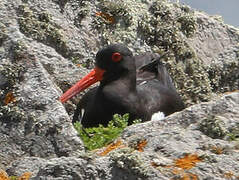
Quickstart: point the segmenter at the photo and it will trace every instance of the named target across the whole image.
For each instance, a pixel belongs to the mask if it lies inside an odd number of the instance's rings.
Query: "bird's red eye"
[[[117,52],[115,53],[113,53],[112,58],[113,61],[115,62],[119,62],[122,58],[121,54]]]

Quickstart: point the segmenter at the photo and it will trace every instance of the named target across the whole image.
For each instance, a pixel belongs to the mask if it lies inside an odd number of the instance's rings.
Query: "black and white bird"
[[[60,97],[60,101],[63,103],[96,82],[100,81],[99,86],[88,91],[82,98],[78,104],[73,118],[73,122],[80,121],[84,127],[95,127],[100,124],[107,125],[112,118],[114,114],[122,114],[129,113],[129,124],[131,124],[133,120],[140,119],[143,121],[147,121],[151,120],[152,115],[159,112],[166,116],[171,114],[177,111],[181,111],[185,106],[173,83],[171,78],[164,65],[162,64],[160,55],[155,53],[147,53],[140,55],[134,56],[128,48],[121,44],[114,44],[102,49],[96,54],[95,68]]]

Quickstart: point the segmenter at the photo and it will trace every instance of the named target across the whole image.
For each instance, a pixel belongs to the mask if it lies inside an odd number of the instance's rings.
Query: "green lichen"
[[[7,123],[12,122],[16,122],[25,121],[23,120],[27,118],[26,117],[25,113],[22,109],[17,106],[12,104],[7,104],[9,105],[1,106],[0,111],[0,122],[7,122]]]
[[[212,89],[211,84],[207,70],[204,66],[202,62],[197,58],[195,53],[188,43],[188,38],[193,37],[197,29],[197,25],[196,20],[191,11],[187,8],[176,5],[172,9],[172,5],[164,2],[165,1],[155,1],[150,8],[150,15],[144,15],[139,23],[138,30],[141,36],[149,46],[154,46],[155,51],[161,53],[166,51],[172,53],[165,59],[167,68],[174,81],[177,88],[182,96],[184,101],[187,106],[197,103],[210,100],[212,96]]]
[[[18,8],[18,14],[19,18],[18,20],[20,28],[20,31],[26,35],[27,36],[39,41],[56,49],[56,51],[66,57],[70,54],[68,46],[66,45],[66,41],[63,34],[61,30],[56,24],[52,22],[52,19],[50,15],[46,12],[42,12],[38,14],[33,12],[28,6],[24,4],[25,5],[20,5]]]
[[[232,61],[228,63],[224,63],[223,66],[219,66],[215,64],[213,64],[207,69],[209,76],[209,77],[211,80],[211,84],[213,92],[219,93],[223,93],[229,91],[238,90],[239,88],[239,65],[239,58],[238,60]]]
[[[54,0],[52,1],[59,5],[60,9],[61,7],[61,12],[64,12],[65,5],[71,0]]]
[[[128,148],[119,148],[121,149],[116,149],[116,150],[109,153],[110,157],[110,158],[113,162],[113,165],[115,165],[120,168],[125,170],[136,175],[138,176],[136,177],[147,178],[149,175],[149,170],[150,172],[149,165],[144,162],[146,161],[141,158],[142,156],[138,153],[141,153],[133,150],[134,149]]]
[[[18,61],[23,59],[27,59],[28,51],[26,44],[23,41],[19,40],[15,42],[14,42],[11,47],[11,51],[14,62],[18,62]]]
[[[239,138],[239,123],[235,123],[233,126],[228,128],[228,133],[226,135],[226,139],[230,141],[236,141],[237,140],[238,142]]]
[[[160,49],[162,49],[165,51],[171,50],[174,54],[177,59],[182,60],[188,59],[194,57],[195,55],[194,53],[187,43],[185,39],[182,35],[182,33],[189,37],[193,36],[196,30],[196,22],[194,18],[191,13],[187,13],[183,10],[181,13],[177,14],[173,12],[172,8],[169,4],[159,1],[155,1],[152,5],[149,10],[152,13],[149,15],[143,15],[141,20],[139,22],[138,30],[141,35],[142,39],[143,39],[151,46],[156,46]]]
[[[67,3],[69,7],[70,6],[74,13],[75,14],[76,14],[74,18],[74,25],[79,28],[83,27],[82,26],[81,23],[83,19],[89,15],[90,9],[90,2],[85,0],[67,0],[62,1],[59,1],[58,3],[60,6],[62,10],[63,13],[64,9],[64,8]]]
[[[18,83],[22,80],[22,77],[24,69],[23,66],[15,64],[14,65],[10,64],[2,64],[4,65],[0,65],[0,80],[1,78],[0,85],[0,106],[4,106],[5,104],[5,100],[7,93],[11,92],[11,93],[15,94],[17,90],[16,85]]]
[[[199,125],[199,130],[201,131],[208,136],[214,139],[223,139],[226,135],[228,132],[223,121],[222,121],[220,117],[211,115],[213,116],[209,116],[203,119],[202,120]]]
[[[185,62],[177,61],[174,56],[170,56],[164,59],[167,68],[174,81],[175,85],[182,97],[186,105],[191,105],[196,103],[208,101],[211,99],[212,93],[210,82],[208,75],[204,67],[202,62],[198,59],[197,58],[189,59]]]
[[[18,94],[17,90],[18,90],[17,86],[21,81],[23,77],[23,74],[24,70],[23,66],[16,63],[14,64],[4,64],[0,65],[0,80],[1,78],[0,87],[0,123],[6,123],[8,128],[9,127],[15,126],[14,124],[19,122],[27,118],[24,111],[17,105],[17,94]],[[5,101],[8,94],[12,94],[14,99],[15,100],[10,100],[9,102]]]
[[[74,25],[79,28],[83,27],[81,25],[82,20],[89,14],[89,9],[87,8],[83,8],[79,10],[75,18],[74,19]]]
[[[99,8],[101,12],[106,13],[113,17],[115,23],[119,23],[119,21],[121,21],[120,23],[124,23],[124,24],[126,27],[130,25],[131,25],[132,16],[130,15],[128,7],[125,3],[121,2],[115,2],[107,0],[103,0],[99,5]]]
[[[180,16],[177,20],[178,23],[179,21],[180,25],[180,31],[184,33],[186,36],[187,37],[192,37],[194,34],[196,30],[196,22],[195,18],[191,15],[185,14],[187,15]]]
[[[0,45],[1,47],[3,43],[7,38],[6,29],[5,25],[0,22],[0,31],[1,29],[0,34]]]

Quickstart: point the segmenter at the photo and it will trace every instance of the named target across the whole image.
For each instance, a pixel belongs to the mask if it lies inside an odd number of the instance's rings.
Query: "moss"
[[[18,8],[18,13],[19,17],[18,22],[20,27],[20,31],[23,33],[27,36],[39,41],[56,49],[57,52],[65,57],[69,55],[70,54],[69,49],[70,48],[66,45],[66,41],[63,34],[58,26],[52,22],[51,16],[46,12],[42,12],[38,14],[34,13],[27,5],[20,5]]]
[[[225,125],[222,120],[217,116],[213,116],[213,115],[205,118],[200,122],[199,126],[199,130],[201,131],[208,136],[215,139],[221,139],[225,137],[228,132],[227,131],[225,127]]]

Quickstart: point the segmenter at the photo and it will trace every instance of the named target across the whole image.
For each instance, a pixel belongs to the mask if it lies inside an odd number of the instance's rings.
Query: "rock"
[[[152,121],[131,126],[124,131],[120,138],[123,142],[125,146],[112,151],[106,156],[99,156],[96,151],[94,154],[82,154],[78,157],[65,157],[55,158],[48,160],[40,158],[28,157],[20,159],[11,164],[8,169],[9,174],[21,173],[29,171],[33,173],[33,179],[114,179],[164,179],[190,177],[195,177],[199,179],[221,179],[230,176],[234,178],[238,177],[239,167],[238,162],[239,158],[238,153],[238,141],[228,139],[234,131],[238,133],[239,107],[239,93],[235,92],[224,96],[217,100],[192,106],[182,111],[167,117],[164,120]],[[209,118],[213,117],[221,117],[221,120],[225,127],[225,137],[210,137],[205,134],[205,130],[200,127],[205,118]],[[193,164],[191,168],[187,168],[187,160],[182,164],[185,166],[180,166],[177,160],[184,157],[192,157],[189,163]],[[142,140],[146,140],[147,144],[143,148],[142,152],[138,151],[136,145]]]
[[[195,11],[186,6],[165,1],[102,1],[67,0],[63,1],[11,0],[1,0],[0,5],[0,108],[0,169],[6,170],[9,175],[20,175],[27,171],[33,172],[32,179],[166,179],[189,178],[208,179],[237,178],[239,170],[238,163],[239,157],[237,154],[238,148],[239,92],[224,94],[225,92],[239,90],[239,36],[238,29],[225,24],[216,17],[210,17],[204,13]],[[126,44],[136,54],[147,51],[162,53],[169,52],[167,57],[163,60],[188,108],[181,112],[176,113],[161,120],[156,120],[128,127],[120,137],[125,147],[118,148],[105,156],[99,156],[97,152],[86,152],[83,144],[71,122],[73,112],[80,96],[63,105],[58,100],[59,96],[78,80],[85,75],[94,64],[93,60],[96,52],[103,46],[116,42]],[[96,15],[95,12],[102,12],[107,14],[111,17]]]

